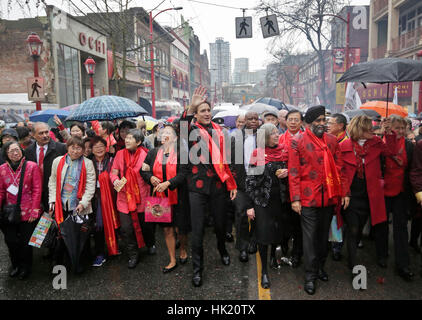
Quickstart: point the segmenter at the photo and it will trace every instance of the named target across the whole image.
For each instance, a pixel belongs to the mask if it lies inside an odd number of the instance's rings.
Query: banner
[[[343,74],[339,73],[341,74],[336,74],[336,105],[344,105],[345,101],[345,83],[337,83],[337,82]]]
[[[332,52],[333,58],[333,72],[336,73],[344,73],[345,71],[345,48],[333,48]],[[361,48],[349,48],[349,55],[350,59],[349,63],[349,67],[360,62]]]

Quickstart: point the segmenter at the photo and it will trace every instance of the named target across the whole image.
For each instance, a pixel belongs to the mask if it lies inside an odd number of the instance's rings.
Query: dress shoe
[[[192,280],[193,285],[196,287],[200,287],[202,284],[202,274],[199,272],[195,273],[194,274]]]
[[[297,268],[299,266],[301,262],[301,258],[297,256],[293,256],[291,259],[291,264],[292,268]]]
[[[304,285],[304,290],[307,294],[311,295],[315,294],[316,287],[315,286],[315,282],[313,281],[306,281]]]
[[[251,254],[255,254],[257,251],[257,246],[256,242],[253,241],[249,243],[248,249],[248,253]]]
[[[130,258],[128,262],[128,268],[131,269],[135,268],[137,265],[139,261],[139,255],[137,255],[130,257]]]
[[[188,259],[188,257],[183,258],[179,257],[179,263],[183,265],[187,263]]]
[[[378,259],[377,263],[379,267],[386,269],[387,267],[387,262],[385,258],[382,258]]]
[[[318,273],[318,278],[322,281],[327,282],[329,280],[328,275],[323,269],[320,269]]]
[[[264,289],[269,289],[270,287],[270,283],[269,278],[267,274],[263,273],[261,279],[261,287]]]
[[[226,232],[225,240],[226,238],[226,242],[234,242],[234,238],[232,234],[228,232],[227,234]]]
[[[342,254],[341,253],[336,251],[335,253],[334,251],[332,257],[334,261],[341,261],[342,257]]]
[[[414,274],[408,269],[410,268],[404,268],[402,269],[397,269],[396,271],[399,276],[406,281],[410,282],[411,281],[413,280]]]
[[[239,259],[242,262],[248,262],[248,253],[244,250],[240,252]]]
[[[12,278],[17,277],[19,275],[20,269],[18,267],[14,268],[12,266],[12,268],[9,273],[9,276]]]
[[[173,267],[169,268],[164,267],[163,270],[162,268],[163,273],[168,273],[176,269],[178,265],[177,262]]]
[[[230,265],[230,257],[228,253],[224,253],[226,254],[221,255],[221,260],[224,266],[225,265],[227,266]]]
[[[275,257],[271,257],[270,260],[270,267],[273,269],[278,270],[279,266],[279,265]]]
[[[155,255],[156,253],[156,246],[154,245],[150,247],[148,247],[148,255]]]
[[[20,280],[24,280],[28,278],[30,274],[29,270],[25,268],[22,268],[19,273],[18,275],[18,279]]]

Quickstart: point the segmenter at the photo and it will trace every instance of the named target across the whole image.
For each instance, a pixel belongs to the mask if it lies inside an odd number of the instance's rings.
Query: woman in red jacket
[[[383,182],[380,157],[382,155],[386,156],[393,155],[396,148],[396,134],[390,134],[390,120],[383,122],[387,133],[385,136],[387,143],[385,143],[378,137],[373,134],[372,122],[370,118],[366,116],[359,116],[352,119],[348,127],[350,139],[343,142],[340,146],[343,160],[342,175],[342,180],[343,194],[346,198],[345,210],[343,213],[343,217],[347,226],[346,231],[348,254],[348,262],[351,269],[356,265],[356,252],[358,241],[361,237],[363,228],[369,215],[371,216],[371,221],[374,231],[378,265],[384,268],[386,267],[387,251],[387,244],[388,228],[384,196]]]
[[[40,206],[41,200],[41,186],[42,182],[40,169],[35,162],[26,161],[23,155],[23,151],[18,142],[12,141],[7,143],[3,147],[3,155],[6,162],[0,166],[0,211],[4,205],[17,204],[18,192],[23,164],[26,162],[22,187],[20,206],[21,212],[21,223],[1,225],[0,226],[4,234],[5,241],[8,247],[12,266],[9,277],[17,277],[22,280],[28,277],[31,271],[32,263],[32,246],[27,245],[35,228],[41,212]]]

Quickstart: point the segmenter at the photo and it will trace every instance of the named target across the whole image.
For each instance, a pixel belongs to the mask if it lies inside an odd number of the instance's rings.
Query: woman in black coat
[[[267,271],[267,264],[268,246],[272,244],[271,253],[271,266],[276,268],[275,250],[277,245],[281,243],[283,234],[282,225],[282,205],[287,202],[287,151],[284,146],[278,144],[279,135],[278,130],[273,124],[267,123],[260,128],[265,130],[265,149],[257,149],[253,151],[250,163],[251,167],[246,178],[246,191],[253,201],[253,208],[249,208],[246,213],[250,219],[255,219],[255,231],[262,267],[262,271],[261,286],[265,289],[270,288],[270,283]]]
[[[180,153],[177,149],[177,135],[175,129],[170,125],[166,125],[162,130],[162,134],[161,141],[162,145],[149,151],[140,173],[143,179],[154,187],[152,193],[163,193],[169,198],[169,202],[172,206],[172,223],[161,223],[164,229],[165,239],[170,257],[170,262],[167,266],[163,268],[163,273],[167,273],[173,270],[177,267],[177,263],[175,255],[176,243],[174,228],[176,228],[180,241],[180,255],[179,262],[184,265],[187,261],[187,253],[186,249],[187,243],[187,235],[190,230],[190,213],[186,189],[185,177],[180,167]]]

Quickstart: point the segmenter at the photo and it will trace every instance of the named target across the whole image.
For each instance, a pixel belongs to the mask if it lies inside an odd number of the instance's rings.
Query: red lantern
[[[31,33],[31,35],[29,35],[26,41],[28,45],[29,52],[31,57],[37,57],[41,55],[42,47],[43,44],[41,40],[37,34],[35,33]]]
[[[95,72],[95,68],[96,64],[94,60],[92,57],[88,57],[84,63],[84,64],[86,71],[89,75],[93,75]]]

